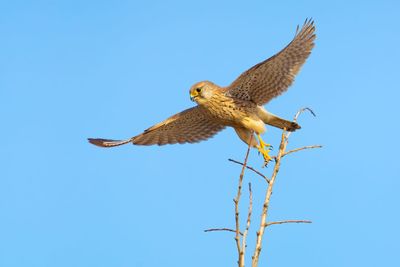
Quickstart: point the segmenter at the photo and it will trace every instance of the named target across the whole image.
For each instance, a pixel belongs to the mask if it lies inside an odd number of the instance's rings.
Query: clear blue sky
[[[313,144],[324,144],[323,150],[307,151],[285,158],[275,189],[270,210],[271,219],[311,219],[314,224],[273,226],[266,232],[260,265],[265,266],[399,266],[399,186],[399,108],[400,4],[396,1],[204,1],[193,3],[186,1],[3,1],[0,5],[0,103],[2,147],[0,151],[0,267],[86,266],[235,266],[237,255],[232,233],[202,233],[208,227],[234,227],[233,199],[240,167],[227,162],[228,158],[243,159],[246,147],[230,128],[209,141],[197,144],[156,147],[126,146],[107,150],[88,145],[86,137],[127,138],[193,104],[189,100],[188,89],[195,82],[207,79],[226,86],[243,71],[278,51],[292,39],[297,24],[302,24],[305,18],[313,17],[317,26],[316,46],[290,91],[267,105],[268,110],[290,119],[300,107],[311,106],[317,114],[316,119],[306,114],[300,120],[302,130],[292,135],[289,148]],[[252,181],[255,201],[253,232],[258,218],[265,184],[249,172],[245,182]],[[265,138],[277,147],[280,131],[270,128]],[[262,160],[253,150],[249,164],[260,167]],[[249,242],[249,251],[253,250],[254,231]]]

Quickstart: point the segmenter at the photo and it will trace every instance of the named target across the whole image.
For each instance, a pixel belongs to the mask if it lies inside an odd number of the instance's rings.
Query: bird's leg
[[[264,142],[261,137],[260,134],[257,134],[257,136],[259,140],[259,145],[257,147],[259,151],[263,156],[264,158],[265,164],[266,166],[271,159],[272,159],[269,153],[271,150],[271,145]]]

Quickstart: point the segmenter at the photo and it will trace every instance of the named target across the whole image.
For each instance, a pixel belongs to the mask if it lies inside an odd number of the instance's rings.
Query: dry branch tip
[[[254,168],[250,166],[249,167],[246,163],[246,168],[252,171],[263,178],[267,183],[269,183],[269,179],[263,174]],[[228,159],[229,161],[243,166],[244,164],[241,162],[237,161],[233,159]]]
[[[309,220],[284,220],[282,221],[275,221],[266,223],[265,226],[266,227],[273,225],[281,224],[296,223],[304,223],[309,224],[313,222]]]
[[[211,232],[220,231],[224,231],[236,233],[236,230],[228,228],[212,228],[204,230],[204,232]],[[240,235],[243,236],[243,233],[239,232]]]

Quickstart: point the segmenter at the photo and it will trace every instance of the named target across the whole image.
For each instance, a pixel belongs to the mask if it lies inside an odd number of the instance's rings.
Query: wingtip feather
[[[130,139],[124,140],[113,140],[109,139],[93,138],[88,138],[88,142],[94,145],[101,147],[113,147],[123,145],[128,143],[132,141]]]

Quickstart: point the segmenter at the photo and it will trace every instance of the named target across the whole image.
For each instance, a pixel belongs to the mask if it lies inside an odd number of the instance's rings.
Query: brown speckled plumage
[[[315,34],[315,27],[312,20],[306,20],[300,31],[297,29],[295,37],[285,48],[275,55],[268,59],[254,66],[242,74],[229,86],[225,89],[230,96],[252,101],[260,105],[265,104],[275,97],[286,91],[293,82],[296,75],[310,54],[314,46]]]
[[[266,111],[262,106],[275,97],[285,92],[293,82],[296,75],[310,54],[314,45],[315,35],[315,27],[312,20],[306,20],[301,29],[297,29],[294,39],[280,52],[266,60],[254,66],[240,75],[229,87],[220,87],[208,81],[196,83],[190,90],[191,97],[198,105],[177,114],[153,126],[136,136],[123,141],[103,139],[95,139],[89,138],[90,143],[103,147],[113,147],[131,142],[137,145],[159,145],[181,143],[193,143],[208,139],[227,126],[233,127],[244,142],[248,143],[253,132],[260,134],[265,131],[265,124],[293,131],[300,128],[298,124],[280,118]],[[253,147],[257,144],[252,142]]]

